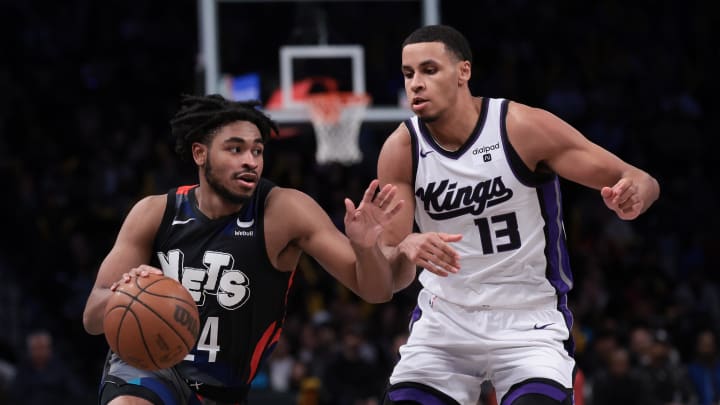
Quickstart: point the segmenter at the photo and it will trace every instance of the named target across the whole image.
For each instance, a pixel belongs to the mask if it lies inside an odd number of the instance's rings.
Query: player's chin
[[[416,112],[416,114],[421,121],[425,123],[431,123],[437,120],[438,119],[438,115],[429,113],[425,111],[423,111],[419,113]]]
[[[237,204],[242,204],[249,200],[254,193],[255,187],[242,187],[237,186],[229,188],[225,188],[225,193],[222,193],[227,200]]]

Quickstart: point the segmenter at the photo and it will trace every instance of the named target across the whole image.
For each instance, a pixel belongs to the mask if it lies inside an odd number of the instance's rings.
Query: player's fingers
[[[377,179],[373,179],[369,185],[366,189],[363,196],[362,202],[369,203],[373,202],[372,201],[375,196],[376,192],[379,182]]]
[[[438,240],[434,240],[434,244],[447,255],[455,258],[459,258],[459,254],[457,252],[452,246],[447,243],[452,242],[456,242],[462,240],[462,234],[457,234],[437,233]]]
[[[633,195],[626,196],[627,198],[625,199],[619,198],[623,201],[619,201],[618,208],[624,211],[630,209],[634,206],[640,202],[640,200],[637,196],[633,194]]]
[[[145,264],[143,264],[130,270],[130,275],[133,276],[146,277],[152,274],[162,275],[163,274],[162,270],[152,266]]]
[[[429,245],[424,248],[427,261],[432,262],[435,266],[443,269],[443,271],[451,273],[457,273],[459,270],[459,256],[455,250],[442,241],[437,239],[433,240],[431,238]]]
[[[607,200],[612,198],[614,194],[613,188],[609,187],[602,187],[601,191],[600,189],[601,195],[602,197]]]
[[[624,189],[622,193],[617,196],[616,200],[619,206],[620,205],[627,203],[625,202],[631,201],[631,205],[633,199],[637,194],[637,186],[633,184],[631,184],[626,188]]]
[[[448,258],[448,259],[452,258],[453,259],[461,257],[454,248],[446,243],[442,238],[438,240],[432,240],[433,246],[432,252],[437,255],[441,255]]]
[[[427,260],[420,260],[418,264],[425,269],[441,277],[446,277],[450,274],[446,271],[440,266],[436,265],[433,261]]]
[[[345,216],[346,221],[350,218],[352,218],[356,210],[354,203],[348,198],[345,198],[344,202],[346,211]]]
[[[442,232],[438,233],[438,237],[446,242],[456,242],[461,240],[462,238],[462,234],[453,234],[443,233]]]
[[[616,198],[626,192],[627,189],[631,186],[631,182],[625,178],[621,178],[612,188]]]
[[[635,212],[640,212],[642,208],[642,201],[638,200],[640,199],[633,199],[625,203],[619,207],[622,211],[623,213],[627,214],[631,214]]]
[[[443,271],[454,274],[459,272],[459,263],[455,263],[455,260],[451,256],[443,255],[437,255],[432,263],[435,263],[437,267],[442,268]]]
[[[404,205],[404,200],[399,200],[392,205],[391,208],[385,211],[385,215],[387,218],[391,218],[398,214]]]
[[[375,197],[373,201],[378,207],[382,208],[387,207],[389,203],[393,201],[397,192],[397,187],[390,184],[386,184]]]
[[[459,261],[459,255],[454,249],[447,245],[443,245],[438,247],[438,249],[434,253],[435,258],[436,258],[435,262],[442,265],[445,270],[454,273],[458,273],[460,264]]]

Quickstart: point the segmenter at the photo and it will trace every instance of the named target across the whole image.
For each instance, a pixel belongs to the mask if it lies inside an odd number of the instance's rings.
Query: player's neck
[[[239,204],[230,202],[226,199],[211,190],[210,186],[202,183],[195,189],[196,207],[203,215],[210,219],[216,219],[236,213],[242,208],[243,204]]]
[[[482,98],[475,98],[471,97],[459,100],[457,105],[447,110],[447,112],[436,120],[425,124],[426,125],[436,143],[444,149],[451,151],[457,150],[464,145],[466,140],[471,136],[479,118],[482,106]]]

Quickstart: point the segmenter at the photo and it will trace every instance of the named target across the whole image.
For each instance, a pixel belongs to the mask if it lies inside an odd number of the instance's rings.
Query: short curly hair
[[[217,130],[230,123],[238,121],[247,121],[253,123],[260,131],[263,141],[267,141],[273,132],[278,133],[277,124],[257,108],[262,105],[258,100],[238,101],[231,101],[218,94],[212,94],[204,96],[183,95],[179,110],[170,121],[171,130],[175,141],[175,152],[184,160],[192,160],[191,146],[195,142],[208,143]]]

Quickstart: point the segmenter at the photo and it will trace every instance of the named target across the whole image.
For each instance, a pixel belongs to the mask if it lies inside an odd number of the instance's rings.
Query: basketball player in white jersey
[[[566,301],[573,282],[566,248],[558,176],[598,190],[604,204],[622,219],[631,220],[644,212],[659,197],[659,185],[653,177],[587,140],[580,132],[549,112],[507,100],[473,97],[469,89],[472,58],[469,45],[461,33],[447,26],[427,26],[414,31],[402,45],[402,67],[406,92],[415,116],[398,127],[386,141],[379,156],[378,173],[381,183],[398,186],[398,198],[408,202],[384,232],[385,244],[401,248],[396,260],[406,262],[402,272],[396,274],[396,288],[407,286],[415,277],[415,264],[424,269],[418,278],[423,286],[411,322],[411,332],[389,381],[384,404],[477,404],[482,381],[492,381],[500,405],[562,405],[573,404],[573,342],[570,334],[573,318]],[[413,234],[414,222],[420,231]]]

